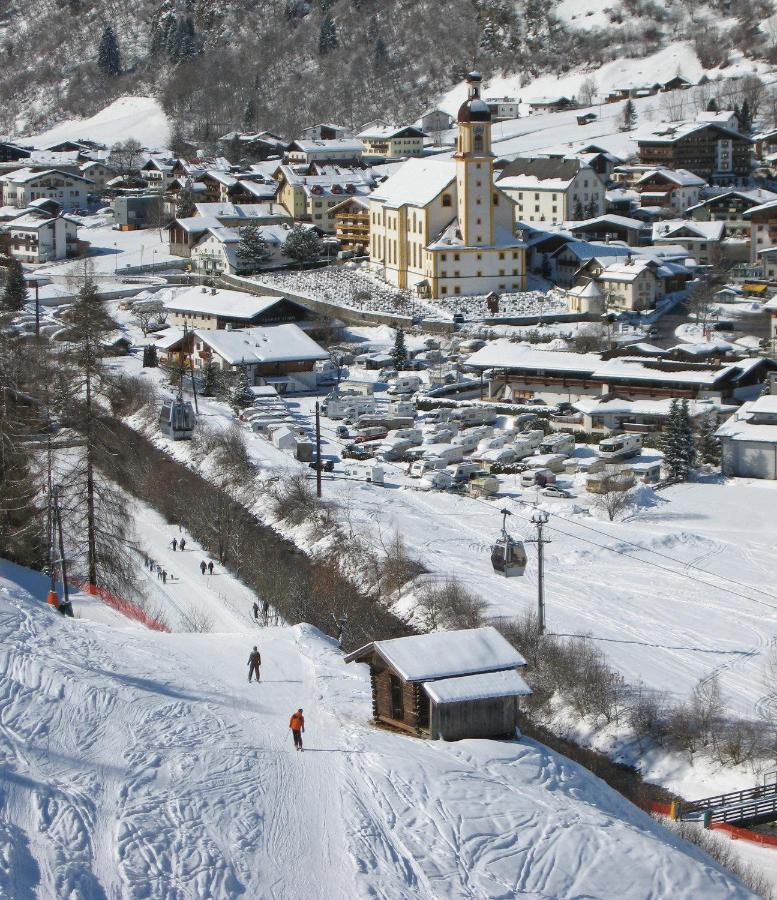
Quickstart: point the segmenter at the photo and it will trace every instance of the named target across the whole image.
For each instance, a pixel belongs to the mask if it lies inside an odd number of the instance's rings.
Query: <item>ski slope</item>
[[[345,666],[332,642],[307,625],[262,630],[248,624],[236,631],[205,634],[164,634],[92,620],[85,604],[75,620],[65,620],[16,583],[22,581],[38,595],[46,585],[44,578],[5,566],[0,591],[0,896],[12,898],[164,898],[170,900],[209,898],[469,898],[545,897],[740,898],[753,896],[696,849],[675,838],[585,770],[533,742],[464,741],[451,744],[423,741],[370,728],[369,682],[364,666]],[[300,705],[306,714],[305,753],[294,752],[288,730],[288,715]],[[246,658],[254,642],[263,653],[262,684],[246,683]],[[190,600],[209,604],[212,600],[192,584]]]

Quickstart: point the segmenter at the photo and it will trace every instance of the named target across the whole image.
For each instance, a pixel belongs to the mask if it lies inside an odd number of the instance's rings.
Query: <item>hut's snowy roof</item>
[[[487,626],[482,628],[418,635],[371,643],[348,655],[345,662],[361,659],[375,650],[407,681],[425,681],[511,669],[526,665],[526,661],[493,626]]]
[[[438,680],[424,683],[422,688],[434,702],[441,704],[490,699],[512,696],[529,696],[532,691],[518,672],[513,669]]]

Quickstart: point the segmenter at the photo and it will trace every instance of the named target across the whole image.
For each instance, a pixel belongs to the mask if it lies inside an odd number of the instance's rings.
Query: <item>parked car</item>
[[[342,439],[348,439],[350,436],[349,429],[344,425],[339,425],[336,429],[336,434],[337,438]]]
[[[374,457],[374,451],[372,447],[361,444],[348,444],[343,450],[341,455],[343,459],[367,460]]]
[[[383,382],[396,378],[398,374],[396,369],[390,368],[384,368],[379,371],[378,375],[378,379]]]
[[[318,469],[320,464],[321,470],[325,472],[333,472],[334,468],[334,462],[331,460],[325,460],[320,463],[315,460],[309,463],[309,468],[314,470]]]
[[[574,496],[571,492],[555,485],[549,485],[541,490],[541,495],[551,498],[557,498],[570,499]]]

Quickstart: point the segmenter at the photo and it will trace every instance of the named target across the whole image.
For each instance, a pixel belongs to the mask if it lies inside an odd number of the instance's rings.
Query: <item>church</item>
[[[514,235],[514,201],[494,184],[491,145],[491,112],[480,96],[481,74],[473,72],[468,75],[468,97],[458,111],[456,151],[451,158],[432,157],[408,160],[368,197],[370,216],[370,260],[377,272],[388,282],[400,288],[415,289],[420,296],[439,298],[526,290],[525,247]]]

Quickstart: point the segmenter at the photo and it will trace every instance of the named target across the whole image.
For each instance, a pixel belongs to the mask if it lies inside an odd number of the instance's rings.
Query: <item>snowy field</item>
[[[205,634],[163,634],[91,620],[88,606],[79,607],[80,619],[65,620],[39,601],[48,584],[43,577],[7,565],[0,573],[0,660],[3,672],[0,758],[3,786],[0,832],[0,895],[11,898],[231,898],[236,896],[309,900],[538,897],[743,898],[753,896],[696,849],[674,837],[585,770],[532,741],[429,742],[376,730],[367,725],[371,710],[366,666],[345,666],[333,642],[306,625],[262,630],[235,615],[227,630]],[[288,729],[289,715],[300,706],[306,711],[305,753],[294,752]],[[255,642],[263,655],[262,684],[246,683],[246,658]],[[213,597],[195,583],[187,590],[191,602],[211,608]]]
[[[168,147],[170,138],[170,123],[158,100],[150,97],[122,96],[90,118],[67,120],[42,133],[22,139],[26,143],[38,148],[44,148],[65,140],[90,140],[110,147],[131,138],[137,140],[148,150],[162,150]]]

